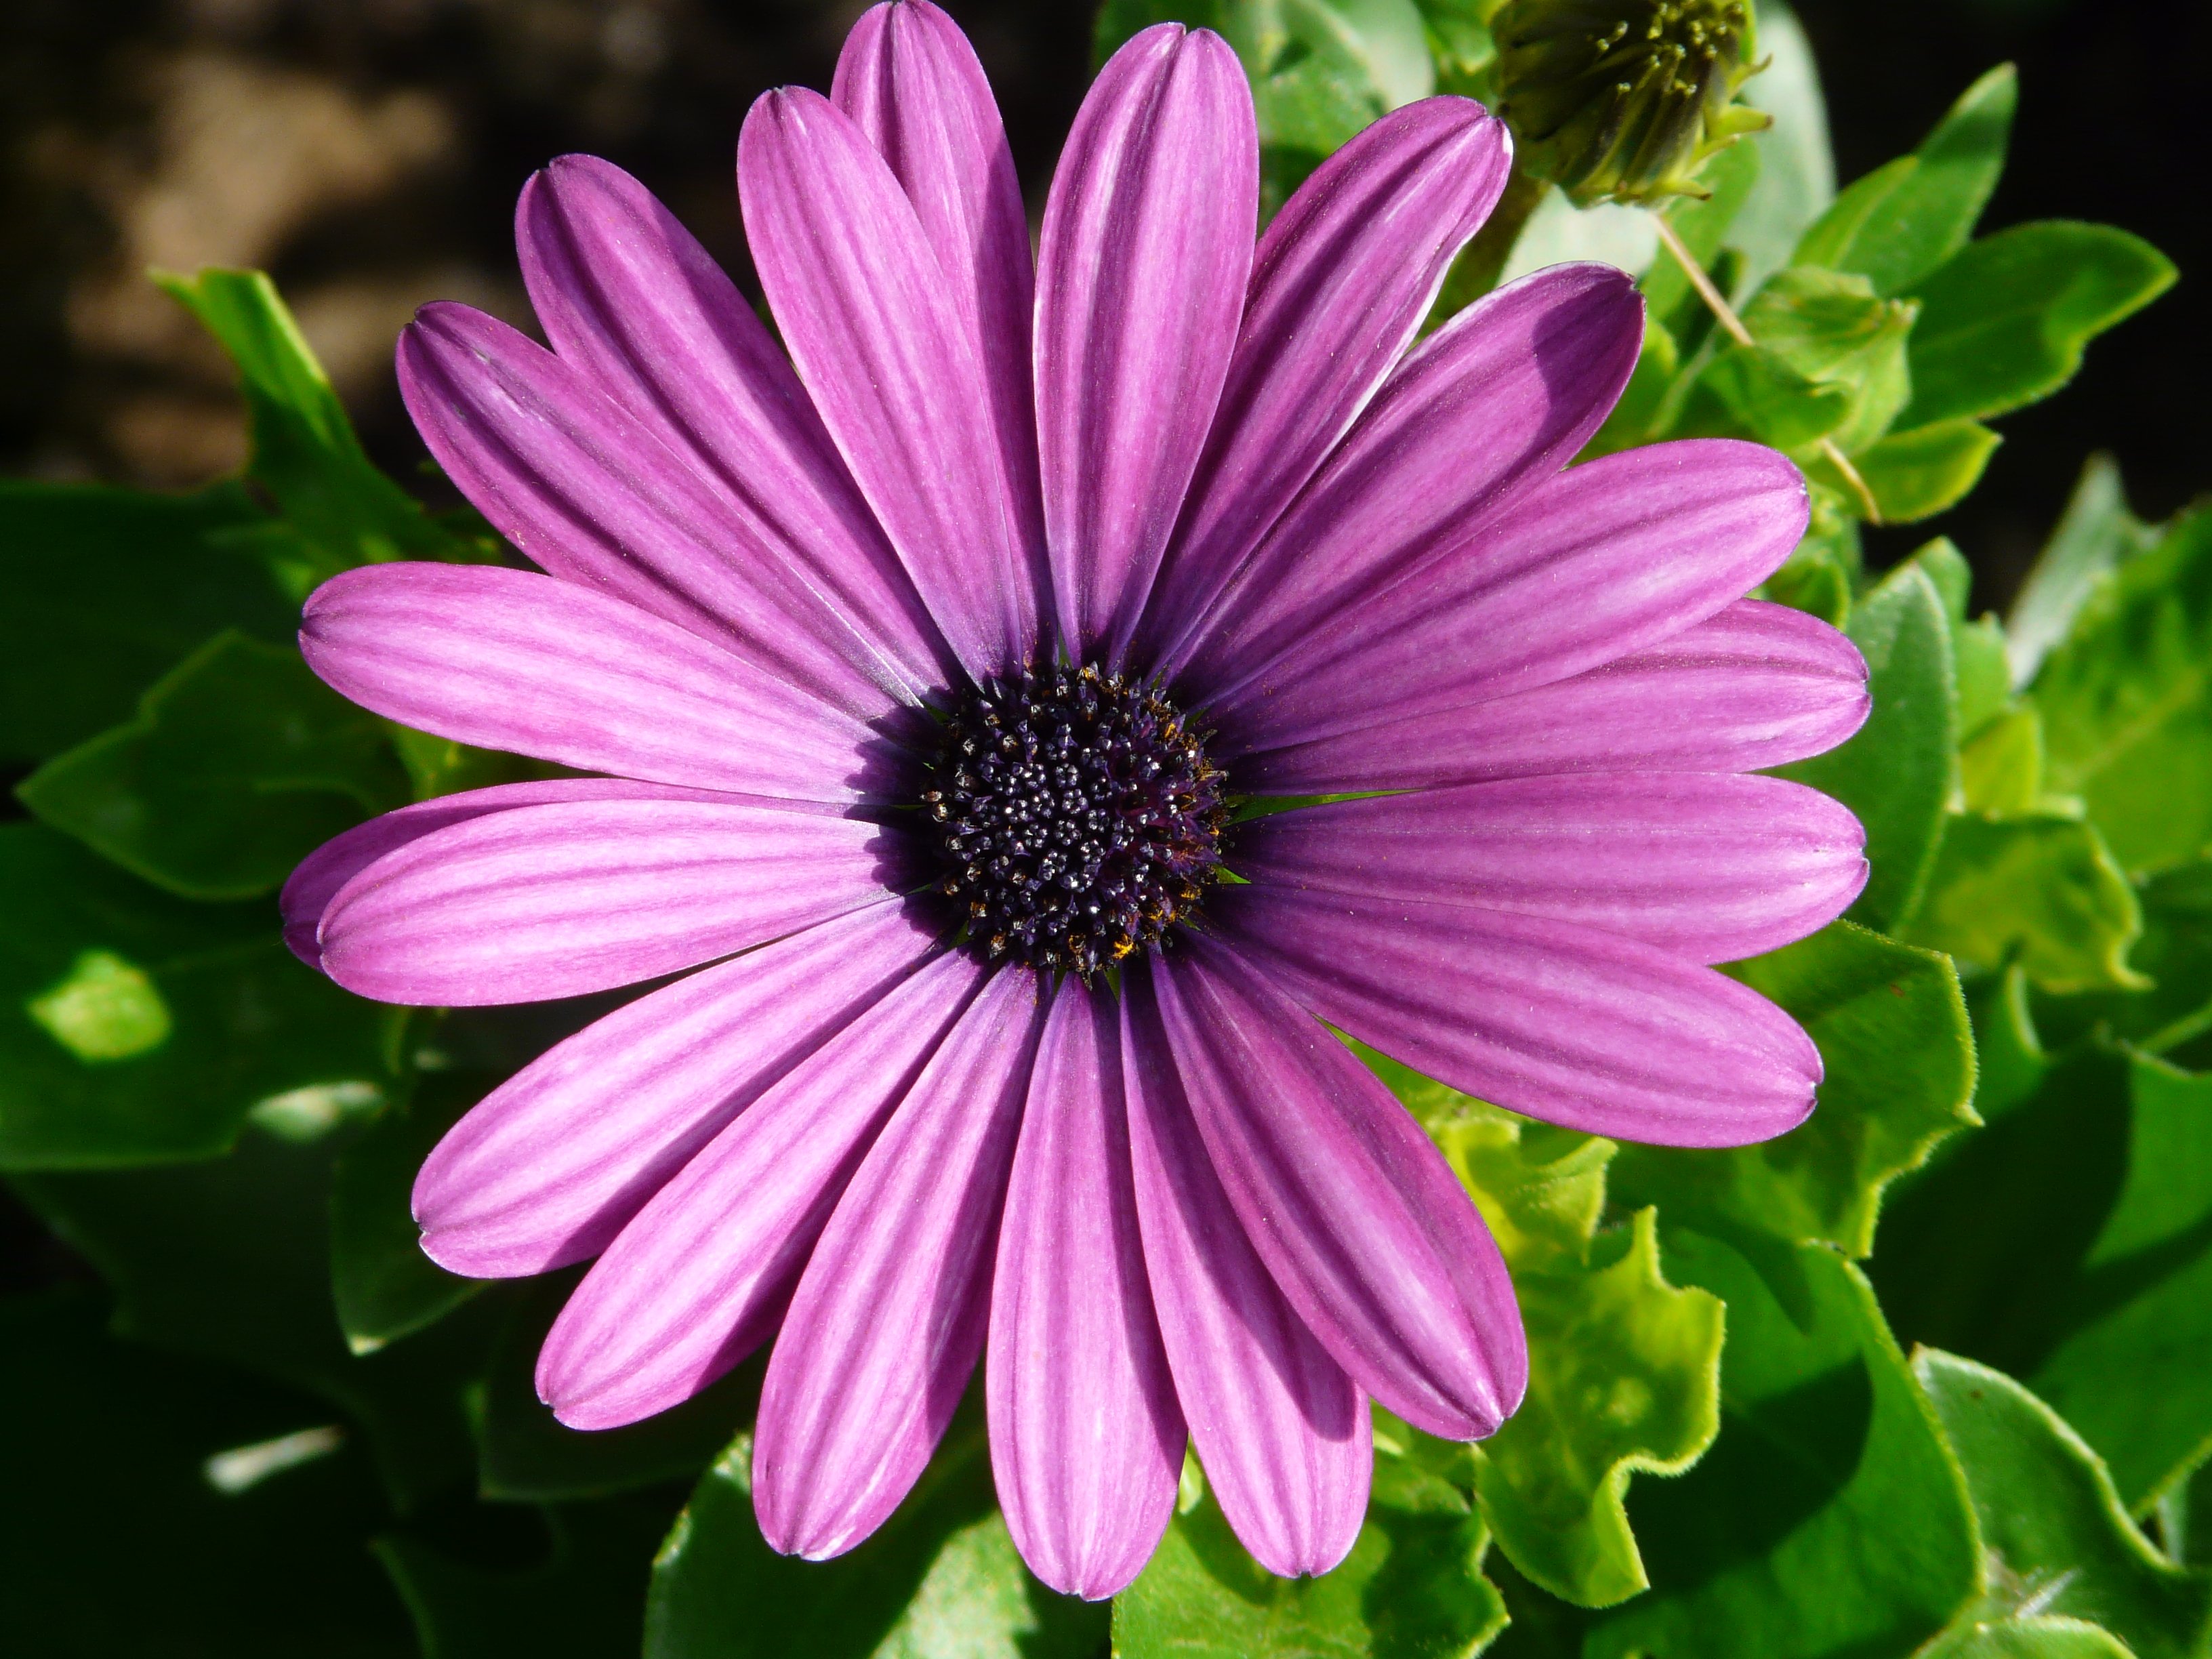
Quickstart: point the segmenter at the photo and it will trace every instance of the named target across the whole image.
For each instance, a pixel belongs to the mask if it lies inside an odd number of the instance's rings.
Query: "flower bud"
[[[1705,161],[1741,135],[1769,125],[1771,117],[1734,103],[1738,88],[1760,65],[1751,62],[1755,28],[1747,0],[1510,0],[1492,21],[1499,52],[1500,112],[1515,131],[1524,168],[1560,185],[1579,206],[1603,199],[1638,203],[1677,194],[1704,196],[1694,178]]]

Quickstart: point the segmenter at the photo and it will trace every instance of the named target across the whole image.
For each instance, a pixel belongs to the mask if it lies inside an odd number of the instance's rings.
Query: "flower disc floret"
[[[969,941],[989,958],[1090,976],[1158,942],[1177,921],[1187,920],[1218,872],[1230,807],[1222,775],[1206,757],[1202,736],[1158,688],[1091,666],[1026,671],[987,683],[965,700],[948,723],[921,799],[944,868],[939,890],[965,902]]]

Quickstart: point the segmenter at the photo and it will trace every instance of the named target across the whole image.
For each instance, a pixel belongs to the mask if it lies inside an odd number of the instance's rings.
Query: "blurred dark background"
[[[508,234],[514,194],[532,167],[568,149],[606,155],[645,179],[734,269],[744,266],[731,174],[735,131],[751,98],[780,82],[827,84],[839,40],[865,0],[6,0],[0,3],[0,472],[180,486],[216,475],[242,456],[243,425],[220,357],[140,275],[148,265],[258,264],[273,270],[381,460],[405,472],[422,459],[391,382],[390,342],[416,304],[459,297],[523,321]],[[1877,535],[1875,557],[1895,557],[1934,528],[1949,532],[1978,564],[1984,605],[2002,604],[2092,449],[2113,450],[2140,512],[2160,517],[2212,483],[2202,380],[2212,351],[2197,286],[2208,267],[2201,67],[2212,60],[2212,8],[2201,0],[1800,0],[1824,73],[1843,179],[1907,149],[1976,74],[2006,58],[2020,63],[2024,89],[2012,161],[1986,225],[2047,216],[2098,217],[2145,234],[2180,264],[2183,284],[2092,349],[2087,371],[2057,400],[2001,422],[2007,441],[1978,494],[1936,526]],[[945,0],[975,42],[1003,100],[1025,187],[1037,199],[1088,74],[1089,5],[1065,0]]]

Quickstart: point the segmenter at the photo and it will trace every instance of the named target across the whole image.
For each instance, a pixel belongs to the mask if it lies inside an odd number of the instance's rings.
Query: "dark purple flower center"
[[[1201,736],[1156,688],[1090,667],[1027,670],[971,691],[948,721],[921,798],[943,867],[939,890],[965,903],[969,941],[988,957],[1089,976],[1160,940],[1170,925],[1188,915],[1219,870],[1222,836],[1231,811],[1223,775],[1206,757]]]

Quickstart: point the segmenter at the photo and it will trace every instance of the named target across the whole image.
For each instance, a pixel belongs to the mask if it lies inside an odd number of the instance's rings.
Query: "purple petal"
[[[753,514],[579,371],[504,324],[461,305],[426,306],[402,336],[398,356],[402,391],[427,442],[461,489],[515,546],[556,577],[611,594],[750,659],[840,708],[867,719],[921,697],[912,672],[889,660],[775,541],[763,537]]]
[[[586,1274],[550,1332],[538,1365],[537,1389],[561,1421],[580,1430],[616,1427],[668,1409],[707,1387],[768,1338],[780,1320],[824,1224],[883,1126],[983,981],[985,971],[965,952],[950,952],[921,968],[789,1072],[728,1125],[643,1206]]]
[[[1865,884],[1864,831],[1845,807],[1809,787],[1768,777],[1650,772],[1528,778],[1322,805],[1263,817],[1241,830],[1233,865],[1253,882],[1387,899],[1433,900],[1551,918],[1613,933],[1707,963],[1741,959],[1801,939],[1840,915]]]
[[[1027,216],[998,107],[975,51],[957,25],[929,0],[896,0],[871,8],[848,33],[836,68],[831,101],[853,118],[890,167],[964,308],[981,354],[1004,467],[1023,541],[1041,547],[1042,536],[1030,350],[1034,274]]]
[[[823,801],[862,799],[868,757],[889,748],[869,727],[682,628],[592,590],[539,574],[491,567],[399,562],[356,568],[327,580],[306,602],[300,646],[311,669],[349,700],[400,723],[466,744],[660,782],[730,792]]]
[[[1024,544],[1005,472],[981,350],[964,301],[935,253],[905,191],[863,131],[826,99],[800,88],[764,94],[748,114],[738,146],[741,201],[750,247],[766,293],[799,374],[854,476],[959,659],[977,677],[998,673],[1035,655],[1045,580],[1040,562]]]
[[[652,1196],[733,1118],[908,977],[938,949],[938,931],[896,904],[879,904],[815,927],[649,994],[563,1041],[493,1091],[444,1136],[420,1170],[412,1194],[425,1252],[450,1271],[481,1278],[537,1273],[598,1255]]]
[[[799,1283],[767,1371],[754,1443],[752,1469],[756,1514],[772,1548],[818,1560],[849,1551],[885,1519],[919,1477],[961,1397],[986,1337],[994,1243],[1042,1017],[1039,980],[1024,969],[999,972],[941,1045],[869,1153],[835,1212]]]
[[[719,560],[740,552],[750,568],[784,569],[818,595],[832,616],[849,619],[855,638],[832,635],[842,654],[862,664],[857,646],[873,645],[896,677],[875,676],[911,691],[942,684],[954,660],[781,350],[728,277],[663,204],[621,169],[592,156],[559,157],[526,185],[518,211],[518,245],[532,301],[554,348],[714,486],[724,526],[713,544]],[[520,490],[550,492],[561,482],[559,474],[515,480]],[[513,465],[495,453],[485,453],[483,465]]]
[[[1568,462],[1607,416],[1637,360],[1643,332],[1643,303],[1628,276],[1607,265],[1557,265],[1486,296],[1462,313],[1401,363],[1306,491],[1230,584],[1205,626],[1190,634],[1188,693],[1206,696],[1273,659],[1322,617],[1337,617],[1438,550],[1465,541],[1470,528],[1528,493]]]
[[[330,900],[356,875],[385,854],[438,829],[517,806],[572,800],[621,799],[720,799],[740,801],[747,798],[612,778],[565,778],[496,786],[425,800],[388,812],[335,836],[301,862],[286,883],[278,900],[287,945],[310,967],[320,967],[319,924]]]
[[[1186,1434],[1152,1305],[1134,1204],[1115,1000],[1063,978],[1040,1046],[1009,1184],[992,1293],[987,1382],[993,1468],[1007,1526],[1025,1561],[1053,1589],[1096,1601],[1116,1594],[1141,1571],[1174,1511]]]
[[[1663,1145],[1724,1147],[1765,1139],[1791,1128],[1809,1113],[1821,1063],[1809,1038],[1782,1010],[1735,980],[1648,945],[1554,921],[1462,906],[1358,897],[1255,884],[1218,889],[1208,901],[1209,921],[1312,1013],[1433,1079],[1500,1106],[1577,1130]]]
[[[1374,122],[1321,165],[1273,220],[1259,246],[1241,331],[1215,425],[1157,597],[1143,623],[1146,652],[1163,656],[1203,611],[1342,436],[1414,337],[1457,251],[1487,216],[1510,171],[1510,145],[1503,125],[1470,100],[1439,96],[1409,105]]]
[[[1218,34],[1166,22],[1138,33],[1104,65],[1078,114],[1054,176],[1042,228],[1035,363],[1045,516],[1064,646],[1080,657],[1109,637],[1125,642],[1158,567],[1210,428],[1235,344],[1252,261],[1258,190],[1258,140],[1249,82],[1235,54]]]
[[[629,799],[571,802],[520,807],[438,829],[388,854],[356,876],[329,902],[320,929],[323,968],[333,979],[358,994],[389,1002],[434,1006],[474,1006],[551,1000],[631,984],[699,964],[883,900],[910,880],[899,833],[865,821],[707,801]]]
[[[1347,611],[1343,594],[1307,608],[1292,641],[1267,667],[1217,693],[1210,707],[1235,749],[1316,738],[1390,718],[1406,718],[1557,681],[1656,643],[1710,617],[1772,573],[1802,538],[1809,510],[1802,476],[1786,458],[1761,446],[1727,440],[1684,440],[1610,455],[1552,478],[1474,533]]]
[[[1237,778],[1246,788],[1293,795],[1416,787],[1489,778],[1597,771],[1660,770],[1742,772],[1767,768],[1826,751],[1855,733],[1869,712],[1866,664],[1849,639],[1821,621],[1783,606],[1743,599],[1666,641],[1568,678],[1522,692],[1266,751],[1240,760]]]
[[[1284,1577],[1328,1572],[1350,1551],[1364,1521],[1373,1463],[1367,1402],[1285,1301],[1233,1211],[1202,1140],[1152,998],[1129,994],[1124,996],[1122,1045],[1134,1182],[1146,1265],[1176,1389],[1211,1489],[1236,1534],[1265,1568]],[[1126,983],[1133,994],[1142,976],[1132,974]]]
[[[1361,1389],[1416,1427],[1455,1440],[1487,1437],[1518,1407],[1527,1383],[1527,1357],[1516,1304],[1502,1257],[1460,1181],[1400,1102],[1339,1040],[1221,947],[1200,940],[1187,958],[1155,960],[1146,976],[1165,1040],[1218,1178],[1253,1246],[1301,1320]]]

